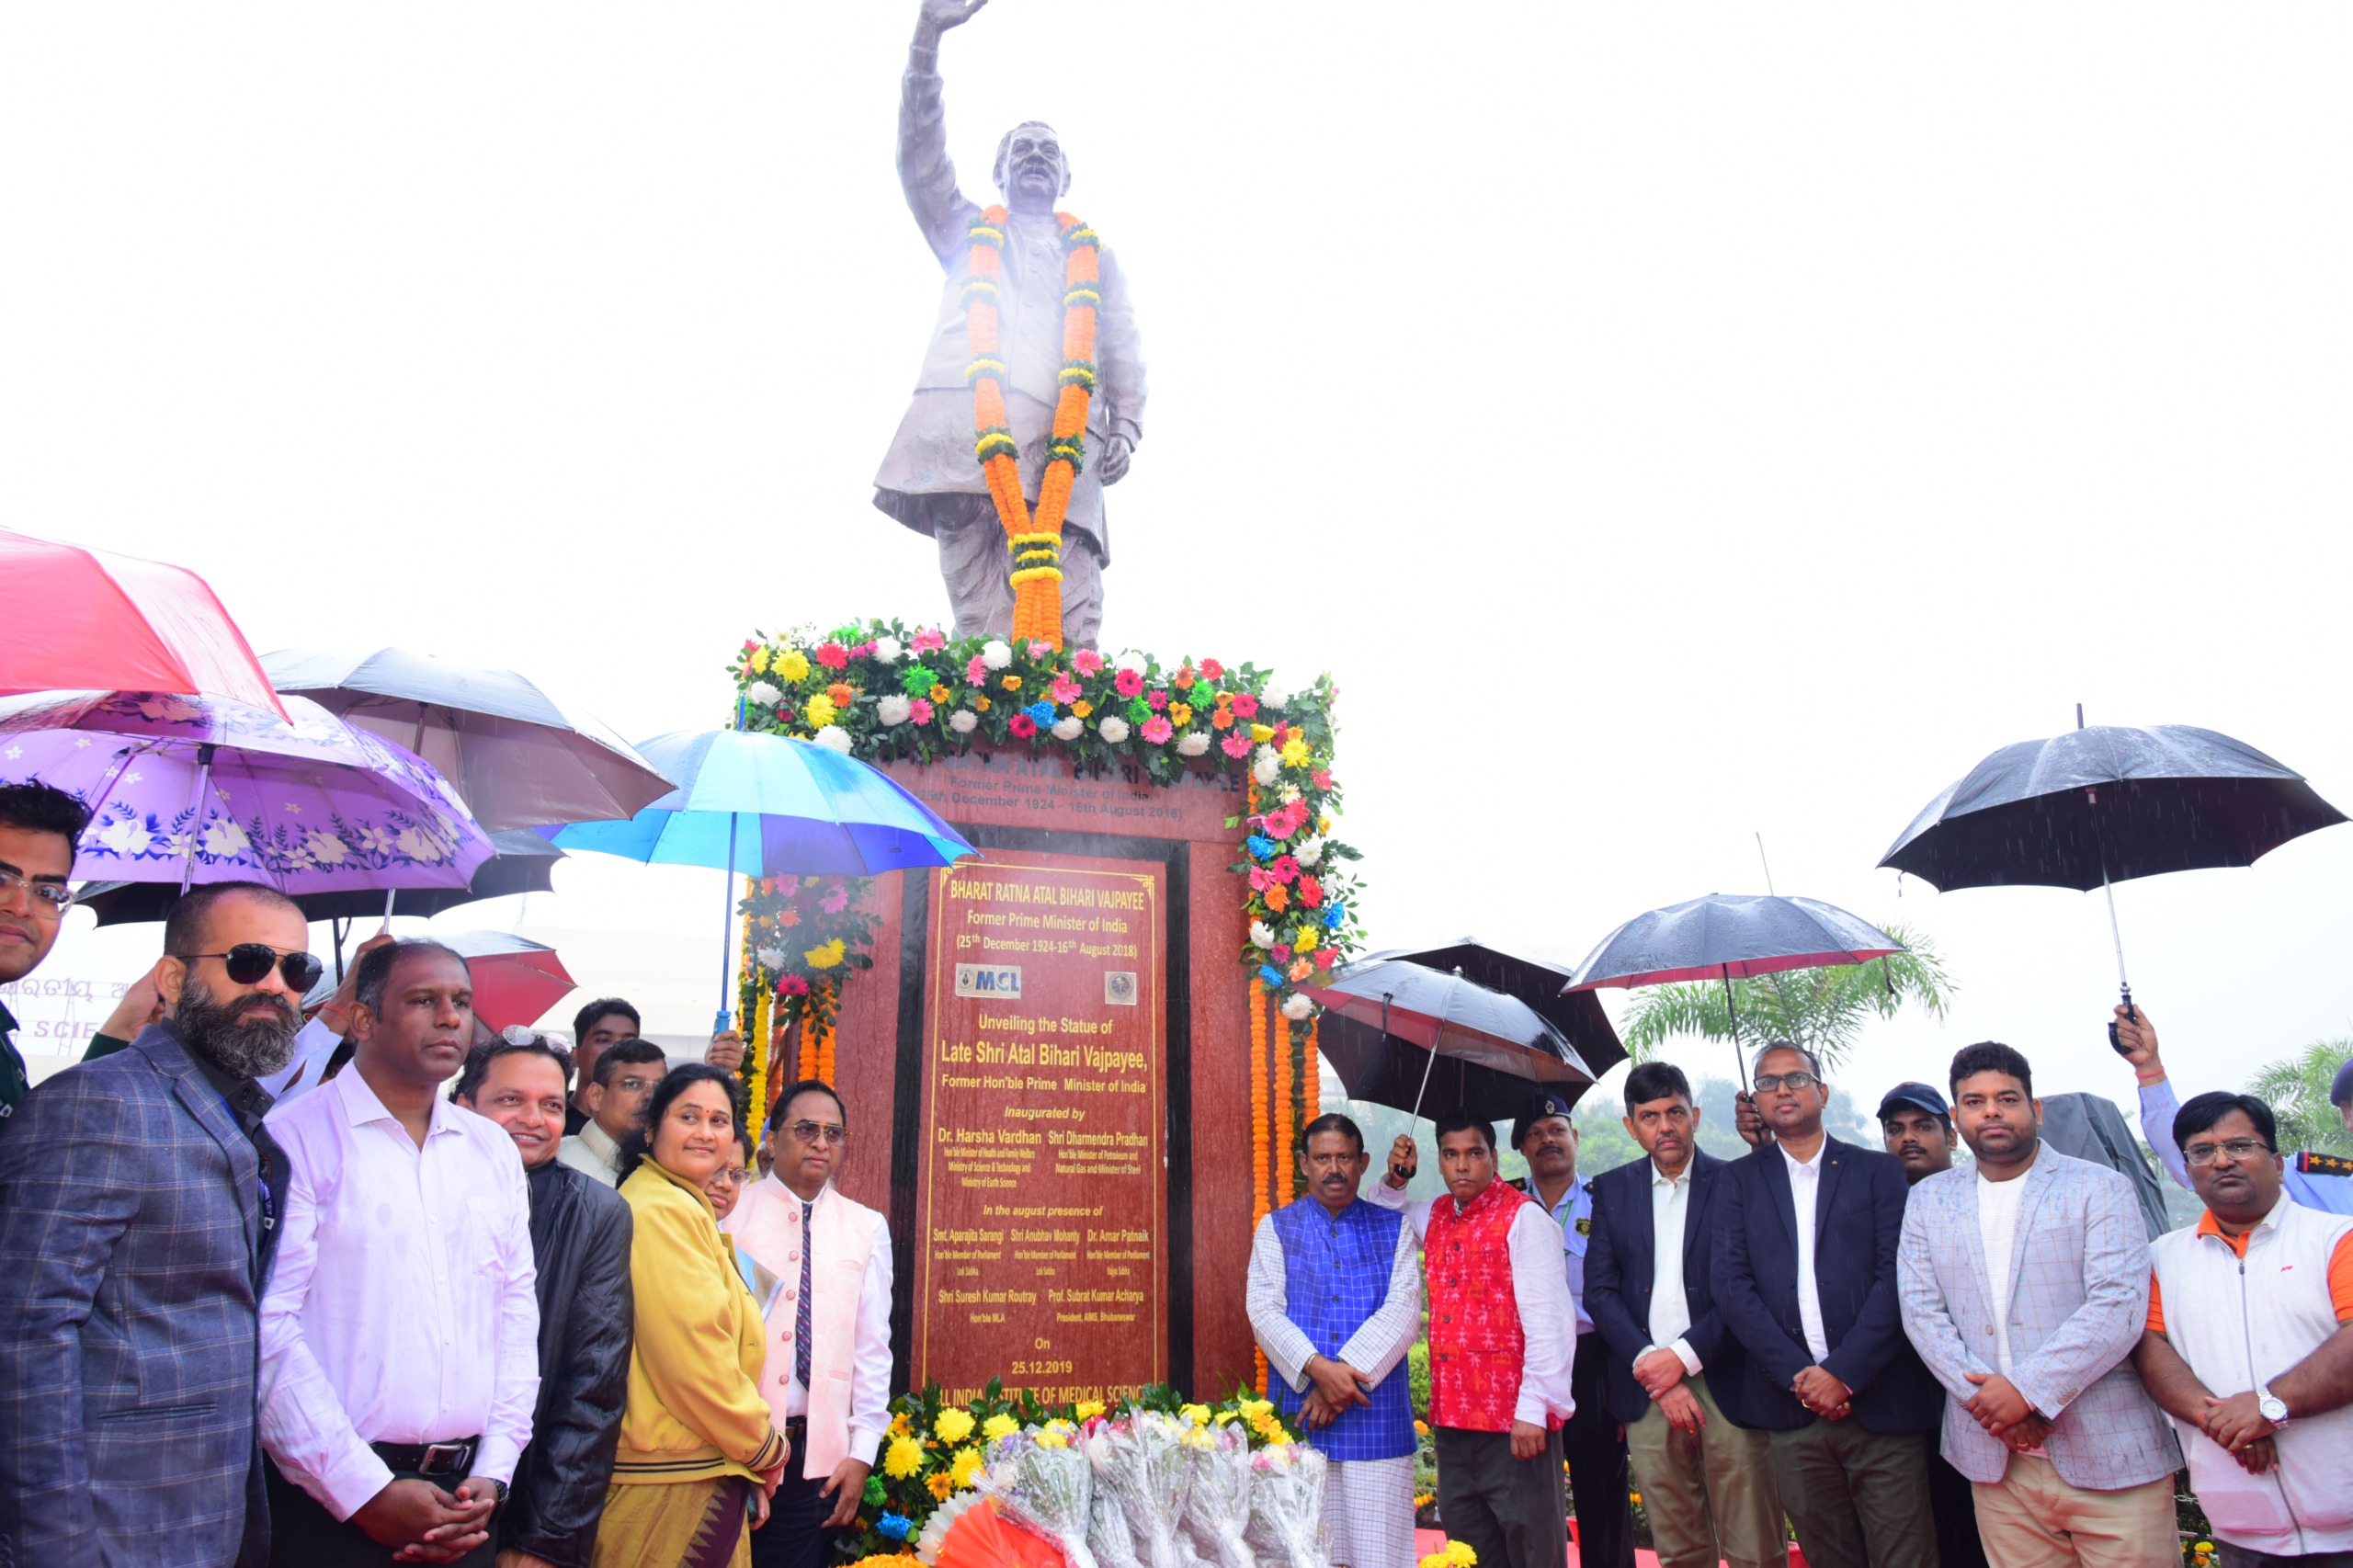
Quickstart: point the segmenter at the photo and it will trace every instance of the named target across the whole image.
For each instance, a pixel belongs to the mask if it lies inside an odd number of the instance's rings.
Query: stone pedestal
[[[853,1134],[840,1179],[844,1192],[889,1214],[895,1251],[894,1339],[903,1387],[936,1381],[961,1401],[995,1375],[1051,1401],[1109,1398],[1151,1381],[1219,1392],[1252,1375],[1252,1345],[1242,1303],[1253,1207],[1245,924],[1234,875],[1245,800],[1238,778],[1196,775],[1167,788],[1115,773],[1076,778],[1060,759],[978,755],[888,769],[988,857],[961,868],[877,879],[875,964],[844,989],[835,1056]]]

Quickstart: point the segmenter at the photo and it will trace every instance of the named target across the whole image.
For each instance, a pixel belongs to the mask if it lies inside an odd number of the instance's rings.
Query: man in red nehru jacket
[[[1364,1196],[1383,1207],[1403,1208],[1423,1246],[1427,1281],[1431,1409],[1438,1471],[1438,1509],[1448,1536],[1472,1548],[1483,1568],[1560,1568],[1567,1549],[1561,1426],[1573,1412],[1574,1306],[1562,1263],[1562,1233],[1541,1208],[1497,1177],[1493,1127],[1460,1110],[1436,1121],[1439,1162],[1449,1196],[1407,1203],[1404,1190],[1418,1165],[1411,1137],[1397,1139],[1388,1175]]]

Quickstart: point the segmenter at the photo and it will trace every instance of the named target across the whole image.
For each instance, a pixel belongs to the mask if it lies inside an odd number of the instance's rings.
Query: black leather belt
[[[370,1443],[371,1449],[392,1471],[426,1477],[449,1476],[462,1478],[469,1473],[479,1445],[479,1437],[432,1444],[407,1444]]]

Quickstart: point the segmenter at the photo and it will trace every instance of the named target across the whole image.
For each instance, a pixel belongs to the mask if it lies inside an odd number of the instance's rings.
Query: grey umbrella
[[[1322,982],[1300,987],[1326,1009],[1318,1045],[1355,1097],[1392,1106],[1417,1116],[1435,1077],[1440,1090],[1478,1115],[1515,1115],[1539,1086],[1587,1086],[1596,1077],[1559,1029],[1525,1003],[1472,983],[1459,971],[1448,972],[1394,958],[1372,958],[1345,966]],[[1437,1071],[1441,1057],[1449,1063],[1444,1074]]]
[[[358,656],[296,649],[278,650],[260,661],[278,691],[301,693],[336,715],[426,757],[451,783],[487,831],[628,818],[674,788],[632,746],[595,720],[565,710],[532,682],[515,672],[460,665],[393,647]]]

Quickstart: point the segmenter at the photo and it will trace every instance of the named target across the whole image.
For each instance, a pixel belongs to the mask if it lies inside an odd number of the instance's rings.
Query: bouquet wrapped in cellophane
[[[978,1482],[979,1490],[995,1501],[1004,1517],[1047,1540],[1063,1551],[1071,1568],[1099,1568],[1086,1540],[1092,1520],[1092,1470],[1086,1456],[1072,1444],[1078,1429],[1070,1423],[1057,1420],[999,1438],[992,1449],[989,1468]]]
[[[1324,1455],[1304,1443],[1270,1444],[1249,1457],[1250,1486],[1246,1540],[1259,1557],[1300,1568],[1331,1568],[1329,1535],[1323,1514],[1327,1464]]]
[[[1184,1440],[1188,1462],[1185,1525],[1199,1555],[1215,1568],[1257,1568],[1256,1560],[1245,1538],[1250,1510],[1250,1455],[1246,1432],[1237,1426],[1198,1426]]]
[[[1086,1538],[1100,1568],[1142,1568],[1125,1514],[1119,1501],[1104,1484],[1099,1473],[1096,1478],[1090,1502],[1090,1523]]]
[[[1122,1515],[1132,1543],[1130,1554],[1144,1568],[1187,1568],[1177,1535],[1185,1511],[1189,1471],[1184,1442],[1189,1426],[1163,1412],[1133,1408],[1114,1420],[1096,1426],[1085,1440],[1098,1494],[1108,1496]]]

